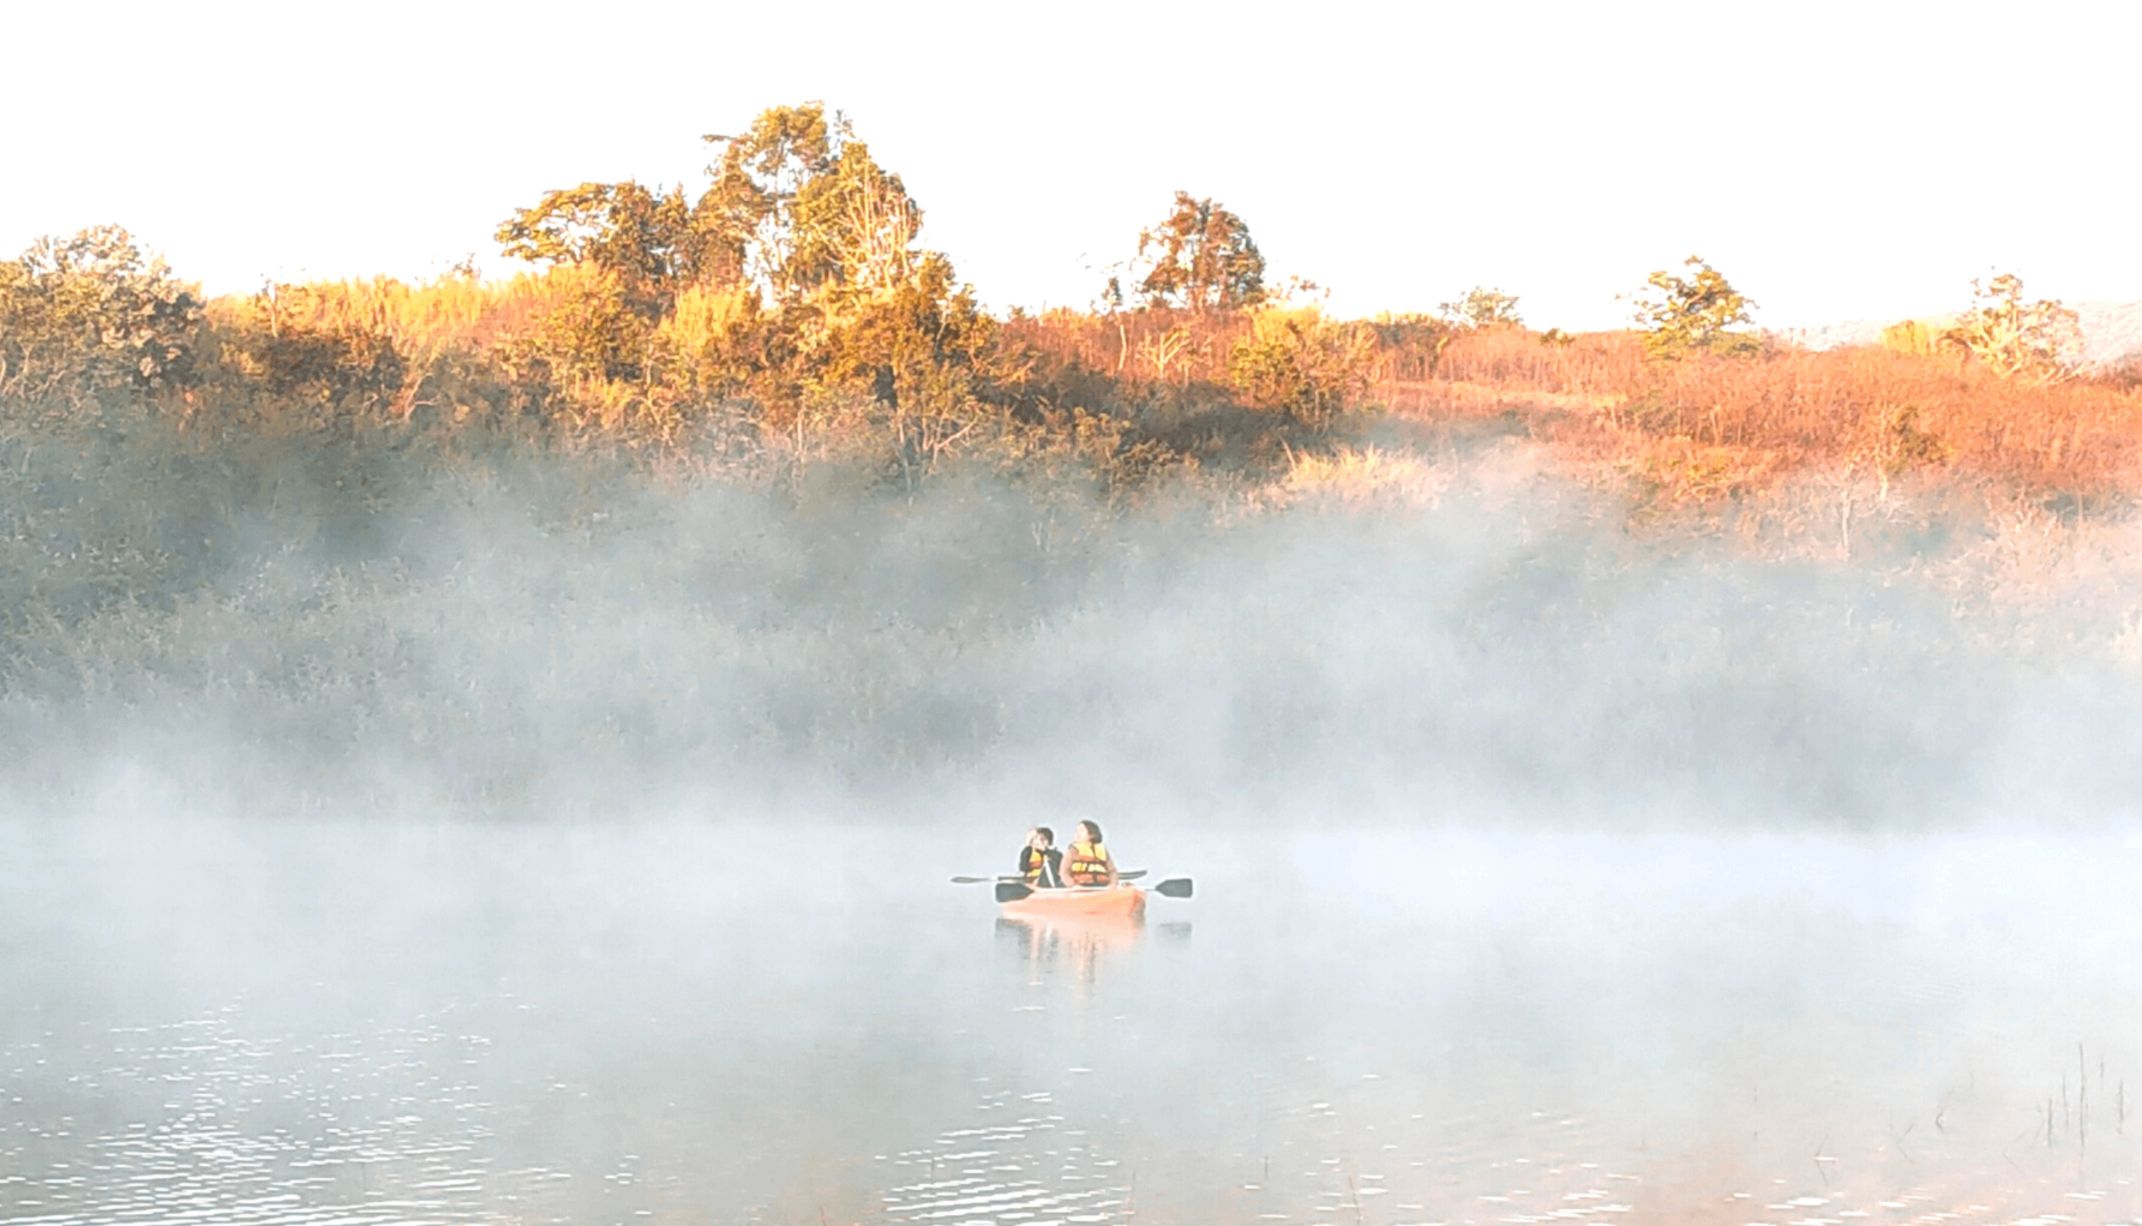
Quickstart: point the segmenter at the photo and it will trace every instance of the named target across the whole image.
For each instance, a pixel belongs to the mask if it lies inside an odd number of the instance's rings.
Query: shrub
[[[1253,314],[1251,335],[1234,345],[1228,365],[1231,381],[1253,407],[1283,412],[1305,425],[1320,429],[1330,418],[1366,391],[1375,357],[1375,335],[1369,328],[1356,324],[1328,321],[1315,307],[1271,307]]]
[[[197,363],[203,307],[192,288],[176,280],[161,259],[146,257],[123,228],[99,225],[66,239],[42,238],[17,260],[0,262],[0,396],[42,400],[53,397],[76,402],[109,389],[159,390],[186,382]]]
[[[1881,334],[1882,347],[1897,353],[1923,357],[1935,354],[1941,347],[1944,328],[1919,319],[1907,319],[1886,327]]]
[[[1426,379],[1436,372],[1442,355],[1456,333],[1452,324],[1445,320],[1418,314],[1383,314],[1367,325],[1380,354],[1387,378],[1403,381]]]
[[[658,323],[650,344],[660,383],[675,397],[704,404],[736,397],[787,403],[794,397],[785,385],[777,387],[768,374],[782,364],[783,348],[777,317],[763,311],[756,289],[741,285],[724,288],[695,287],[680,294],[671,313]]]
[[[2042,384],[2062,381],[2076,374],[2082,351],[2082,338],[2077,313],[2055,300],[2023,301],[2021,278],[2004,273],[1985,283],[1973,282],[1975,305],[1942,338],[1970,354],[1976,361],[2005,378],[2019,378]]]

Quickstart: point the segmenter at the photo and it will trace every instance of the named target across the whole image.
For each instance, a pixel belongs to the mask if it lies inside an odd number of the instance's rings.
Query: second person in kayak
[[[1113,886],[1117,880],[1117,870],[1103,840],[1102,832],[1095,822],[1088,820],[1077,823],[1071,844],[1064,854],[1063,875],[1072,886]]]

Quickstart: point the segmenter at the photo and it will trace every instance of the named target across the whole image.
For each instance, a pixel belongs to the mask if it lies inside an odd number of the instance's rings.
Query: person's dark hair
[[[1039,835],[1048,843],[1053,847],[1054,839],[1053,830],[1046,826],[1037,826],[1033,831]]]
[[[1079,825],[1090,833],[1091,837],[1090,842],[1097,844],[1105,842],[1105,837],[1097,823],[1089,819],[1081,821]]]

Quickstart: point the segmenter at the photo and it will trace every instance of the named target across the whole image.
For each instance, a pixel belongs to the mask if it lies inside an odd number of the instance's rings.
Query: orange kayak
[[[1039,889],[1019,900],[1000,904],[1003,915],[1029,917],[1142,916],[1145,908],[1145,891],[1137,886],[1120,883],[1111,887],[1079,887]]]

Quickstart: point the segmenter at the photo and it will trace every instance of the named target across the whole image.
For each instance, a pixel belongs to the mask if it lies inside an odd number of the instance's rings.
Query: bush
[[[1459,331],[1453,324],[1445,320],[1418,314],[1385,314],[1367,325],[1383,359],[1386,377],[1402,381],[1426,379],[1435,374],[1444,351]]]
[[[219,306],[216,313],[218,354],[227,367],[259,382],[263,391],[283,402],[357,412],[376,412],[401,392],[408,370],[391,330],[376,310],[352,310],[350,296],[340,284],[270,286],[254,296]]]
[[[127,231],[115,226],[99,226],[65,239],[42,238],[17,260],[0,262],[0,396],[42,401],[54,398],[75,403],[110,389],[159,390],[187,382],[197,362],[203,306],[191,287],[178,282],[161,260],[145,257]]]
[[[1365,326],[1326,320],[1318,309],[1273,307],[1255,312],[1250,336],[1235,345],[1229,356],[1229,375],[1234,385],[1253,407],[1284,412],[1303,424],[1318,429],[1367,390],[1375,357],[1375,334]]]
[[[1942,339],[1968,352],[1976,361],[2005,378],[2019,378],[2042,384],[2063,381],[2077,373],[2083,346],[2077,313],[2055,300],[2023,301],[2021,278],[2005,273],[1985,283],[1973,281],[1975,308],[1963,315]]]

